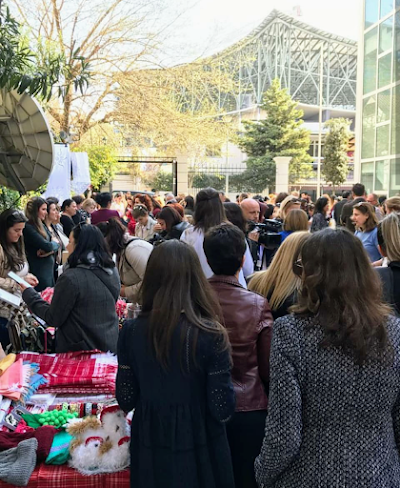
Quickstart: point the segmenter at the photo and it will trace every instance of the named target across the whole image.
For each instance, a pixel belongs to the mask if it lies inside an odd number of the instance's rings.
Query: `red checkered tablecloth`
[[[28,488],[130,488],[130,471],[126,470],[116,473],[87,476],[83,476],[77,471],[65,465],[59,466],[55,466],[40,464],[35,469],[29,481]],[[13,488],[16,486],[0,481],[0,488]]]

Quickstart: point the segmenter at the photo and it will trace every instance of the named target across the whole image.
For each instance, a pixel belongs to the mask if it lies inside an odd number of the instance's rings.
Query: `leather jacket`
[[[232,348],[233,367],[232,372],[232,378],[236,395],[236,411],[254,411],[267,409],[268,399],[267,395],[269,378],[269,359],[273,320],[270,308],[267,299],[242,287],[234,276],[214,276],[208,279],[215,292],[221,306],[224,324],[228,331],[230,341]]]

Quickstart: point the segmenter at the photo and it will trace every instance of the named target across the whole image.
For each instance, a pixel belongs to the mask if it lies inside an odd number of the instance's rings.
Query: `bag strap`
[[[135,241],[144,241],[144,239],[137,237],[131,237],[128,242],[126,242],[124,250],[124,260],[133,271],[135,271],[128,259],[127,260],[126,254],[126,250],[129,245],[130,244]]]

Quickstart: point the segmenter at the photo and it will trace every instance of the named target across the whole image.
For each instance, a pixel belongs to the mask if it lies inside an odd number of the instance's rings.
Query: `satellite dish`
[[[37,101],[26,93],[20,94],[16,91],[9,92],[3,88],[0,92],[0,185],[13,189],[23,193],[39,188],[47,179],[51,170],[53,161],[53,140],[50,129],[44,114]]]

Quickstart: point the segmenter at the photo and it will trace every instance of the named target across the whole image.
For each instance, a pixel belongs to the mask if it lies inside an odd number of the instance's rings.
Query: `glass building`
[[[363,48],[362,109],[361,162],[361,182],[365,184],[367,191],[392,196],[400,193],[400,0],[365,0]]]

